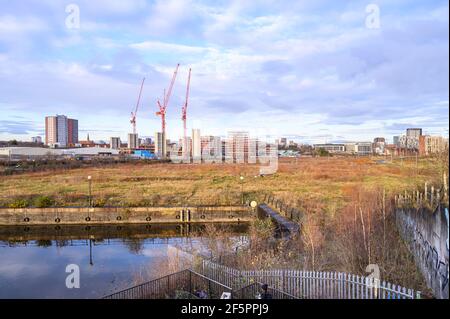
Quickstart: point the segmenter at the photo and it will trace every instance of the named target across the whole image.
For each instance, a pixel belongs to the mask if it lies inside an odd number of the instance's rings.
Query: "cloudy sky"
[[[80,138],[85,139],[86,134],[97,140],[120,135],[124,140],[131,129],[128,116],[135,105],[141,80],[146,77],[142,101],[137,120],[137,128],[140,136],[151,136],[160,129],[160,120],[155,114],[157,100],[168,85],[176,64],[181,63],[167,115],[168,137],[174,139],[182,134],[181,107],[184,101],[188,68],[192,68],[191,93],[188,114],[188,128],[200,128],[203,134],[225,135],[230,130],[245,129],[256,135],[287,136],[300,141],[317,142],[348,140],[368,140],[378,136],[391,137],[403,133],[406,127],[422,127],[426,133],[448,136],[449,118],[449,9],[447,0],[426,1],[420,0],[376,1],[377,7],[371,6],[371,1],[302,1],[277,1],[103,0],[32,0],[16,1],[0,0],[0,140],[13,139],[27,140],[33,135],[43,135],[45,115],[63,114],[79,120]],[[79,8],[79,26],[75,15]]]

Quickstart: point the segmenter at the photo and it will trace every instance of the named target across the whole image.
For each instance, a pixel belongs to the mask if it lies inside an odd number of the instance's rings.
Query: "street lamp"
[[[240,177],[241,189],[241,204],[244,205],[244,197],[243,188],[244,176],[241,175]]]
[[[90,175],[86,178],[88,178],[89,186],[89,207],[92,207],[92,178]]]

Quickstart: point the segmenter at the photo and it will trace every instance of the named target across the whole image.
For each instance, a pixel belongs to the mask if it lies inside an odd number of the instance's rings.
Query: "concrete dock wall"
[[[91,208],[87,207],[61,208],[4,208],[0,209],[0,225],[24,225],[73,224],[117,224],[126,223],[130,224],[149,223],[181,223],[185,222],[194,223],[223,222],[245,222],[250,221],[253,217],[252,211],[249,207],[241,206],[199,206],[195,207],[101,207]]]

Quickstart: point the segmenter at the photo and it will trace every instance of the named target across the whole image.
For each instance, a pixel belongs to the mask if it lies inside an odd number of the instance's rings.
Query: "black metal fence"
[[[210,299],[219,299],[223,292],[227,292],[232,293],[232,289],[218,282],[189,269],[188,269],[165,276],[136,286],[120,291],[104,297],[104,299],[195,299],[199,298]]]
[[[254,282],[250,284],[233,289],[219,282],[190,269],[186,269],[127,289],[111,294],[102,298],[105,299],[220,299],[224,293],[230,293],[228,298],[237,299],[301,299],[297,297],[272,287],[267,287],[265,296],[260,282]]]

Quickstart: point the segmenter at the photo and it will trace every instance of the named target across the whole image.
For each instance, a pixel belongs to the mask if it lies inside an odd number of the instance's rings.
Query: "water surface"
[[[147,225],[127,226],[103,225],[101,226],[55,226],[0,227],[0,298],[98,298],[117,290],[125,288],[147,276],[166,262],[172,246],[195,244],[199,240],[192,234],[198,234],[204,225]],[[70,264],[77,264],[80,270],[80,288],[67,289],[66,284],[66,267]],[[245,233],[247,225],[243,224],[230,226],[236,234]]]

